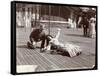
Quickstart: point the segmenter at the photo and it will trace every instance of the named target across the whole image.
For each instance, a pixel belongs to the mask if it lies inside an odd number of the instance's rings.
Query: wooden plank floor
[[[73,37],[67,36],[66,38],[63,36],[61,36],[65,41],[67,37],[67,40],[74,43],[74,41],[76,41],[75,44],[80,45],[82,49],[82,51],[83,51],[81,55],[74,57],[70,58],[70,57],[54,54],[51,54],[46,52],[40,53],[40,52],[39,48],[33,49],[28,49],[26,45],[30,31],[23,33],[21,33],[25,30],[22,30],[18,29],[17,34],[18,32],[17,37],[17,52],[16,50],[17,54],[17,65],[38,65],[38,69],[37,67],[36,72],[41,71],[48,71],[57,70],[61,70],[68,69],[66,70],[72,69],[76,69],[80,68],[78,69],[87,68],[92,68],[93,66],[94,64],[95,66],[95,43],[93,42],[96,42],[92,39],[91,41],[91,39],[78,37],[75,39],[74,35]],[[68,31],[66,33],[70,34],[73,32]],[[63,34],[65,32],[64,30]],[[82,39],[84,40],[81,40]],[[91,45],[92,44],[94,45]]]
[[[26,49],[28,48],[21,50],[19,47],[17,50],[17,65],[38,65],[38,69],[35,71],[46,71],[55,70],[68,69],[83,68],[87,67],[88,68],[92,67],[94,64],[95,56],[89,55],[88,56],[83,54],[80,55],[76,57],[71,58],[66,56],[58,55],[54,54],[56,55],[51,54],[46,52],[40,53],[39,49],[32,50]]]

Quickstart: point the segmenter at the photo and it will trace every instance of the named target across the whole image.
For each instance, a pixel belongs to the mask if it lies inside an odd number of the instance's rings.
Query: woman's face
[[[49,42],[50,44],[59,45],[59,41],[57,39],[50,36],[48,36]]]

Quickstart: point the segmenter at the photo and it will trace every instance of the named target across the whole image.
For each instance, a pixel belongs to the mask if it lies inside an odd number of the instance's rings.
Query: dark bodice
[[[35,29],[31,32],[30,37],[34,39],[34,41],[38,42],[39,41],[43,39],[45,39],[46,35],[46,31],[39,29]]]

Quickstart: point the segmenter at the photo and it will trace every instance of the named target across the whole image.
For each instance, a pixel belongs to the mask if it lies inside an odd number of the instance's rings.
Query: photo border
[[[83,5],[71,4],[67,4],[53,3],[38,2],[21,1],[11,1],[11,66],[10,64],[11,68],[11,74],[15,75],[26,74],[32,74],[47,73],[61,72],[76,71],[80,71],[93,70],[97,70],[98,68],[98,6],[88,5]],[[95,67],[94,68],[84,69],[75,69],[71,70],[73,69],[69,70],[59,70],[55,71],[57,70],[52,71],[48,71],[34,72],[19,73],[16,72],[16,3],[21,3],[25,4],[23,3],[28,4],[34,4],[49,5],[53,5],[58,6],[56,5],[65,6],[70,6],[85,7],[95,7],[96,9],[96,16],[97,14],[96,21],[96,30],[97,28],[96,33],[96,40],[95,43],[96,41],[95,47],[96,45],[95,49],[96,47],[95,52]]]

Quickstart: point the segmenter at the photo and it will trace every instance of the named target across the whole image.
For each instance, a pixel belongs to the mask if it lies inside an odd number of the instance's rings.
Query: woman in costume
[[[49,52],[51,53],[56,52],[56,53],[69,56],[69,57],[73,57],[81,54],[82,51],[80,47],[74,44],[68,43],[68,42],[65,44],[62,43],[58,41],[58,37],[59,39],[61,29],[58,28],[57,30],[58,32],[56,36],[56,37],[53,38],[53,37],[49,35],[47,38],[50,40],[49,43],[49,44],[46,48],[45,46],[45,50],[49,51],[50,50],[54,50]]]

